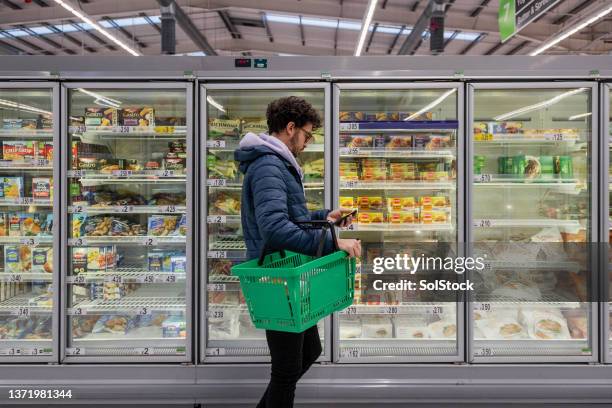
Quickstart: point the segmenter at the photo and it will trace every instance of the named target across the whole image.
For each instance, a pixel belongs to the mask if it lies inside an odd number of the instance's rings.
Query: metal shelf
[[[30,246],[37,246],[40,244],[53,244],[53,236],[19,236],[15,237],[7,236],[0,236],[0,244],[8,244]]]
[[[187,134],[185,126],[169,126],[162,125],[158,126],[76,126],[70,126],[68,131],[74,135],[85,135],[83,136],[93,135],[108,138],[130,138],[136,136],[143,138],[167,138],[172,139],[181,138],[185,138]]]
[[[347,122],[340,122],[339,129],[341,133],[376,133],[392,131],[395,132],[412,132],[423,133],[424,131],[433,132],[455,132],[458,128],[458,121],[403,121],[369,121]]]
[[[98,272],[89,272],[66,277],[67,284],[82,284],[102,282],[127,283],[172,284],[185,281],[186,277],[186,273],[164,272],[157,272],[136,266],[129,267],[120,267]]]
[[[519,306],[531,308],[540,308],[559,307],[575,309],[580,308],[582,304],[587,303],[568,299],[559,294],[552,292],[545,292],[540,294],[540,298],[537,300],[494,295],[487,293],[476,292],[471,301],[476,311],[482,310],[488,312],[499,308],[510,307],[515,308]],[[520,293],[520,289],[516,291]]]
[[[561,356],[584,355],[591,355],[592,353],[588,340],[574,339],[547,340],[537,339],[520,339],[516,340],[474,339],[474,357],[516,356]]]
[[[139,295],[144,291],[138,290],[120,299],[107,300],[97,299],[92,301],[86,300],[67,309],[67,314],[73,316],[115,314],[142,315],[146,315],[154,313],[161,313],[184,314],[186,309],[186,301],[185,297],[143,296]]]
[[[72,238],[68,239],[68,246],[82,247],[92,245],[104,245],[108,244],[110,245],[117,244],[126,245],[130,244],[141,245],[149,247],[154,247],[158,245],[175,244],[185,245],[187,241],[185,236],[87,236],[79,238]]]
[[[4,199],[0,200],[0,206],[21,206],[28,207],[32,206],[43,207],[53,207],[53,202],[49,200],[45,200],[37,199],[30,197],[19,197],[21,198],[9,199]]]
[[[446,223],[442,224],[419,224],[415,223],[411,224],[398,224],[378,223],[364,224],[354,223],[349,227],[340,231],[343,232],[354,231],[363,232],[367,231],[376,232],[399,231],[450,231],[454,230],[454,225]]]
[[[372,339],[362,339],[340,340],[340,357],[344,359],[357,361],[361,358],[368,357],[430,356],[452,356],[457,354],[457,341],[439,340],[428,338],[422,340],[402,339],[387,339],[374,338]]]
[[[414,181],[377,181],[373,182],[359,181],[339,181],[339,189],[365,190],[370,190],[454,190],[457,185],[453,182],[436,182]]]
[[[347,316],[358,316],[374,314],[377,315],[383,314],[388,315],[400,315],[409,313],[414,314],[415,312],[433,315],[439,315],[444,314],[446,309],[450,308],[455,314],[457,310],[457,304],[449,302],[415,302],[411,303],[394,304],[373,305],[362,304],[350,306],[339,312],[340,315]]]
[[[39,306],[31,305],[28,301],[38,296],[31,293],[27,293],[12,297],[0,303],[0,315],[4,314],[8,314],[26,318],[32,315],[50,315],[53,310],[53,306]]]
[[[478,187],[497,188],[538,188],[555,189],[571,193],[576,193],[583,189],[578,179],[531,179],[508,177],[504,177],[499,175],[485,174],[474,176],[474,186]]]
[[[573,229],[581,229],[580,221],[574,220],[545,219],[473,219],[473,227],[478,228],[487,228],[502,227],[506,228],[525,227],[533,228],[554,227],[559,227]]]
[[[184,183],[186,180],[186,176],[182,171],[172,170],[141,170],[137,171],[125,170],[115,170],[109,173],[87,170],[71,170],[67,171],[67,178],[78,178],[83,185],[91,186],[100,184],[113,183],[173,183],[180,182]]]
[[[207,223],[210,224],[234,224],[239,223],[241,222],[241,218],[240,214],[236,215],[216,215],[212,214],[207,216]]]
[[[206,146],[209,151],[213,152],[217,151],[222,152],[232,152],[239,148],[239,141],[217,140],[206,140]],[[304,152],[323,152],[325,145],[323,144],[308,144],[304,150]]]
[[[115,205],[103,206],[73,205],[68,207],[68,213],[101,214],[107,214],[111,213],[120,214],[186,214],[186,206],[170,205],[163,205],[159,206],[153,205]]]
[[[23,282],[53,282],[53,273],[10,273],[0,269],[0,282],[12,282],[16,283]]]
[[[549,133],[551,134],[544,134],[540,137],[526,137],[520,134],[490,134],[486,136],[486,139],[482,140],[474,140],[474,143],[485,145],[486,144],[543,144],[547,145],[568,144],[573,144],[581,142],[580,138],[566,136],[559,134]]]
[[[40,172],[53,172],[53,166],[43,165],[39,165],[36,163],[21,163],[13,164],[16,162],[10,162],[0,161],[0,171],[17,171]]]
[[[207,179],[206,184],[209,189],[234,189],[241,190],[243,185],[242,182],[229,181],[229,182],[225,179]],[[305,189],[324,189],[324,182],[322,181],[320,182],[304,182],[303,185]]]
[[[49,139],[53,139],[53,130],[49,129],[0,129],[0,138],[26,138],[24,139],[32,138],[39,139],[37,138]]]
[[[365,147],[341,147],[338,154],[342,157],[352,157],[356,158],[373,157],[403,158],[416,159],[428,159],[453,158],[457,155],[453,151],[447,150],[415,150],[407,148],[405,149],[389,149]]]
[[[547,270],[552,269],[566,271],[580,271],[580,265],[575,262],[566,262],[544,261],[496,261],[486,261],[484,265],[490,265],[492,269],[534,269]]]
[[[186,354],[186,346],[170,346],[166,347],[160,346],[145,346],[146,342],[143,342],[143,346],[139,347],[127,346],[123,347],[118,345],[116,346],[98,346],[94,344],[83,343],[79,340],[73,340],[73,347],[66,348],[66,355],[71,357],[88,356],[115,356],[120,357],[141,356],[145,357],[156,356],[180,356]]]
[[[208,278],[208,282],[211,283],[239,283],[239,277],[231,275],[209,275]]]

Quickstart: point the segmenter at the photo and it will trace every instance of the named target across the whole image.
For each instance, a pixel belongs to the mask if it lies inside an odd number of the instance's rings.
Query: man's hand
[[[361,257],[361,244],[360,240],[354,239],[338,239],[338,245],[339,249],[347,252],[350,257]]]
[[[340,208],[332,211],[328,214],[327,219],[327,220],[331,222],[335,222],[339,220],[342,216],[352,212],[353,210],[349,208]],[[348,216],[339,226],[342,227],[346,227],[350,225],[351,225],[353,218],[352,216]]]

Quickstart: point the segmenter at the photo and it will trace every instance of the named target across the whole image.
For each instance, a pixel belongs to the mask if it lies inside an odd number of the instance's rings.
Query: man
[[[269,104],[266,112],[269,135],[247,133],[240,142],[240,148],[235,151],[235,158],[240,164],[240,171],[245,174],[241,202],[241,217],[243,232],[247,247],[247,259],[258,258],[265,242],[274,250],[284,249],[309,255],[315,255],[323,231],[301,229],[293,221],[324,220],[336,221],[350,209],[308,211],[302,182],[303,174],[296,158],[313,138],[313,130],[321,125],[321,120],[315,109],[302,98],[290,96],[276,100]],[[293,333],[265,330],[272,361],[271,380],[257,408],[292,408],[297,382],[321,354],[321,342],[316,325],[301,333]],[[352,239],[338,239],[338,246],[352,257],[361,255],[360,241]],[[328,230],[323,254],[334,252],[334,243]],[[350,216],[343,224],[348,225],[351,221]]]

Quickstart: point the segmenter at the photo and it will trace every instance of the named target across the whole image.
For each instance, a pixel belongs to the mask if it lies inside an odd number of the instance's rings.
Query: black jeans
[[[266,330],[266,336],[271,356],[271,378],[267,388],[256,408],[292,408],[297,382],[322,353],[321,343],[317,327],[316,325],[301,333],[294,333]]]

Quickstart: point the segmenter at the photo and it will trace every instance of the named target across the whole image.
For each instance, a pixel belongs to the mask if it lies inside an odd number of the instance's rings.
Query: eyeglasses
[[[305,140],[305,144],[308,144],[312,139],[313,141],[314,136],[312,132],[306,131],[306,130],[302,128],[298,128],[303,131],[306,137]]]

